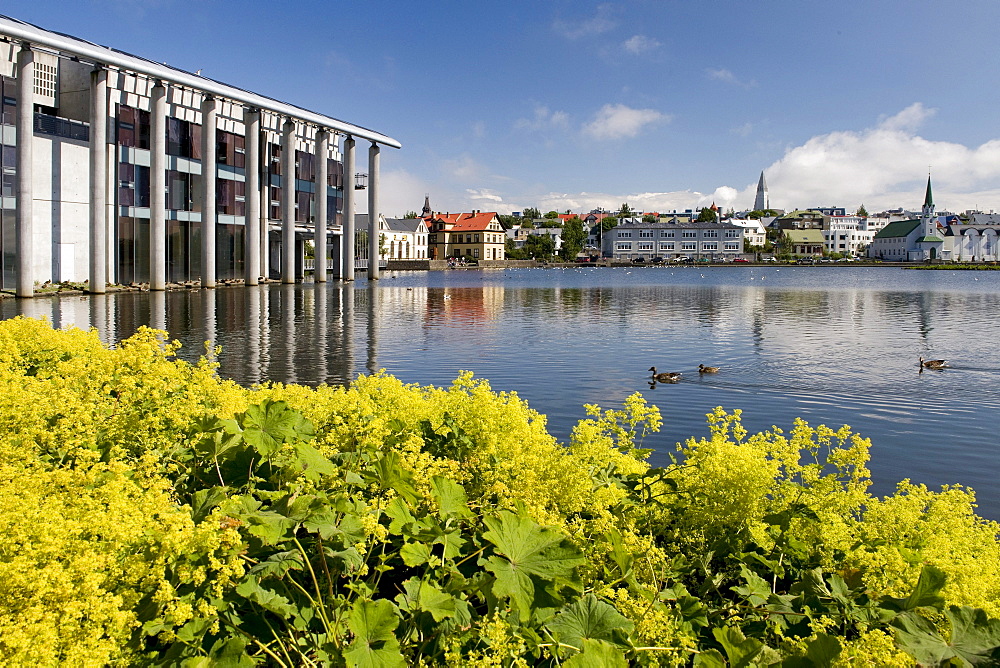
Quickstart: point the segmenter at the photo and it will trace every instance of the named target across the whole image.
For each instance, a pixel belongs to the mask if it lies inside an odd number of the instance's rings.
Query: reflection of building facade
[[[431,259],[464,258],[475,260],[502,260],[505,256],[505,245],[506,235],[496,212],[482,212],[477,210],[470,213],[444,214],[433,214],[423,220],[428,228],[428,243]]]
[[[355,138],[369,139],[376,157],[379,145],[399,147],[398,142],[376,132],[203,77],[0,16],[0,68],[3,104],[2,279],[3,287],[29,297],[36,281],[89,281],[92,292],[103,292],[107,283],[148,283],[153,290],[163,290],[167,282],[196,281],[212,288],[217,280],[242,278],[253,285],[261,275],[289,282],[302,275],[305,239],[313,239],[339,267],[340,253],[327,250],[339,246],[340,213],[344,210],[344,152],[353,165]],[[378,192],[377,160],[368,184]]]

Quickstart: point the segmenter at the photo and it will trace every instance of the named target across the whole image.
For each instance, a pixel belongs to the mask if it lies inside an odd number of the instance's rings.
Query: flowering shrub
[[[1000,653],[1000,552],[997,524],[975,516],[973,493],[959,486],[935,492],[904,481],[895,495],[880,500],[868,494],[868,441],[850,432],[796,422],[790,430],[747,435],[738,412],[713,411],[708,438],[688,440],[663,469],[648,466],[642,436],[660,427],[659,411],[634,394],[616,411],[590,406],[564,446],[547,433],[544,419],[514,393],[498,393],[465,372],[448,388],[410,386],[382,373],[360,378],[347,388],[270,384],[249,389],[219,378],[210,359],[187,365],[160,332],[144,329],[114,349],[103,346],[92,332],[54,331],[44,322],[18,318],[0,323],[0,659],[5,665],[198,664],[280,665],[707,665],[996,664]]]

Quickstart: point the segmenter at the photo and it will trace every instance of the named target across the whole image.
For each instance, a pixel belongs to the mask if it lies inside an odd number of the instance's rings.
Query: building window
[[[692,251],[696,250],[697,246],[696,242],[682,242],[681,250]]]
[[[675,246],[673,242],[660,242],[660,251],[673,251]]]
[[[702,248],[706,251],[714,251],[718,250],[718,242],[704,242]]]
[[[675,234],[674,231],[670,230],[672,231],[661,231],[661,237],[670,238],[674,238]]]
[[[616,250],[623,251],[629,251],[633,248],[631,242],[621,242],[616,245]]]
[[[618,234],[618,238],[630,238],[631,236],[631,232],[629,231],[619,231]]]
[[[740,250],[740,244],[732,242],[725,242],[725,250],[730,251],[728,250],[736,251]]]
[[[642,238],[652,238],[653,236],[653,230],[640,230],[639,233],[639,237]]]
[[[640,242],[637,249],[640,251],[652,251],[654,247],[653,243],[649,242]]]
[[[683,231],[682,234],[682,238],[696,238],[697,236],[697,232],[695,231]]]
[[[703,233],[703,237],[706,238],[717,238],[718,236],[718,231],[716,230],[704,230]]]

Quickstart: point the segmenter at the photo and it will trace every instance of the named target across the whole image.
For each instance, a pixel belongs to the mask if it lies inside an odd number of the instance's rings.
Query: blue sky
[[[1000,87],[997,83],[999,4],[996,0],[816,2],[812,0],[571,2],[456,2],[257,2],[153,0],[32,0],[2,9],[13,17],[176,66],[383,132],[403,143],[403,150],[382,150],[382,209],[389,216],[420,209],[427,193],[435,210],[587,210],[599,206],[661,211],[717,204],[739,210],[750,207],[759,173],[766,172],[772,206],[789,209],[817,206],[920,207],[929,168],[939,210],[1000,210]],[[368,151],[358,152],[362,169]]]

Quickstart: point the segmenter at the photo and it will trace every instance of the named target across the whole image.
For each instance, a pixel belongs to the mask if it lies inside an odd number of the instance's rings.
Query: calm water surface
[[[1000,272],[917,271],[889,268],[791,267],[601,268],[425,272],[389,272],[378,283],[277,285],[186,292],[2,301],[0,316],[47,316],[58,326],[96,327],[107,342],[121,340],[143,323],[165,329],[183,344],[182,355],[192,360],[203,352],[206,340],[222,347],[220,374],[245,383],[268,381],[341,384],[381,368],[409,383],[448,385],[463,368],[489,380],[495,390],[514,390],[548,418],[550,431],[564,441],[588,402],[614,407],[638,390],[663,411],[664,429],[644,443],[658,451],[652,461],[662,463],[678,441],[707,434],[705,414],[714,407],[741,408],[747,429],[788,428],[795,417],[837,428],[845,423],[874,441],[871,466],[877,494],[889,493],[903,477],[934,486],[961,483],[976,488],[982,515],[1000,520],[999,446],[1000,340],[995,322],[1000,311]],[[684,373],[681,383],[649,387],[648,367]],[[947,358],[953,367],[943,372],[918,372],[917,357]],[[718,374],[698,377],[699,363],[723,367]]]

